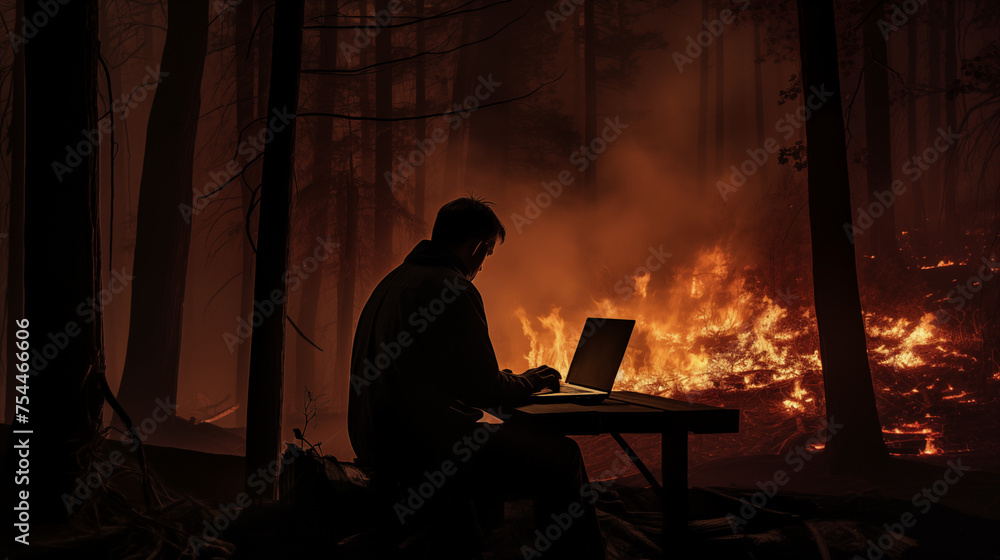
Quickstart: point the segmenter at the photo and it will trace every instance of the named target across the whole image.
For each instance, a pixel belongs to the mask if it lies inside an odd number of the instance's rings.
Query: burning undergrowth
[[[815,430],[825,410],[817,326],[809,281],[795,283],[801,289],[769,290],[761,268],[737,265],[726,247],[719,245],[702,252],[687,265],[678,265],[663,274],[644,273],[628,278],[627,290],[615,289],[616,295],[596,298],[584,309],[550,308],[547,312],[533,314],[520,307],[515,313],[524,336],[524,356],[531,365],[545,363],[566,372],[579,336],[578,327],[586,316],[634,318],[636,327],[614,388],[742,409],[741,433],[691,442],[694,460],[737,455],[780,453],[806,440]],[[888,305],[865,314],[870,362],[885,439],[892,453],[929,455],[983,452],[992,458],[997,456],[983,422],[998,423],[988,411],[997,401],[996,377],[984,360],[984,339],[964,335],[957,325],[943,323],[928,305],[890,307],[906,297],[884,298]]]

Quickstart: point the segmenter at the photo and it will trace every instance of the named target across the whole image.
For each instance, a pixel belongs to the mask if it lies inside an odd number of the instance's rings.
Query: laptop
[[[529,397],[529,402],[536,403],[569,402],[598,402],[609,396],[622,361],[635,324],[634,320],[599,318],[588,318],[565,379],[561,381],[559,391],[544,390],[533,394]]]

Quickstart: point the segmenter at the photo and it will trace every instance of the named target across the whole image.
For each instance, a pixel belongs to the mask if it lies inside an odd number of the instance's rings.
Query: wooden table
[[[687,529],[688,514],[687,445],[687,434],[735,433],[739,431],[739,409],[724,408],[624,391],[614,391],[608,399],[596,404],[580,404],[560,403],[527,405],[516,409],[512,420],[527,423],[565,435],[589,435],[610,434],[631,458],[640,472],[660,496],[663,527],[661,546],[665,556],[689,551]],[[662,435],[661,450],[661,486],[620,435],[638,433],[658,433]]]

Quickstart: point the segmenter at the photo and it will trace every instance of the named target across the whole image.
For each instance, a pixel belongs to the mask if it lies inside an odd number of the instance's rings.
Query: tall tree
[[[458,191],[458,183],[461,173],[461,169],[465,167],[465,141],[468,129],[467,125],[456,128],[449,127],[444,176],[442,188],[445,198],[449,198]],[[473,48],[462,48],[457,54],[454,78],[452,82],[452,105],[462,106],[464,100],[471,90],[471,70],[473,59]],[[467,44],[471,39],[475,25],[463,25],[460,37],[460,44]]]
[[[31,346],[47,359],[43,362],[31,361],[29,421],[16,421],[12,429],[30,429],[32,470],[30,474],[31,520],[35,526],[64,521],[68,512],[60,496],[73,491],[81,467],[90,463],[83,453],[100,428],[102,403],[98,369],[103,351],[100,334],[102,316],[99,308],[87,307],[86,317],[80,317],[79,308],[95,298],[101,281],[99,215],[99,147],[90,141],[86,132],[97,129],[98,8],[95,0],[79,0],[62,4],[58,17],[46,17],[48,3],[42,0],[24,0],[26,22],[49,21],[24,45],[25,97],[25,182],[31,185],[24,197],[24,311]],[[54,338],[63,340],[54,356],[42,349],[48,344],[55,348]],[[19,436],[9,436],[7,458],[16,456],[12,449]],[[76,157],[67,156],[68,145]]]
[[[598,37],[595,12],[596,8],[596,0],[584,0],[584,33],[585,117],[584,144],[589,145],[597,136],[597,70],[596,65]],[[584,171],[584,185],[585,195],[592,203],[597,201],[597,173],[598,169],[597,160],[592,160]]]
[[[943,95],[934,89],[943,89],[942,60],[941,15],[938,2],[930,2],[926,7],[928,17],[927,30],[928,84],[931,88],[931,92],[926,97],[928,117],[927,141],[931,141],[939,135],[938,129],[942,126]],[[938,162],[930,165],[924,174],[927,195],[928,219],[925,227],[938,222],[934,217],[939,216],[941,207],[941,190],[942,176]]]
[[[422,115],[426,113],[426,65],[424,56],[419,56],[416,61],[415,76],[415,101],[414,110],[417,115]],[[425,217],[426,181],[426,164],[415,167],[414,216],[418,222],[423,222]],[[418,18],[415,31],[416,37],[416,53],[423,53],[426,48],[425,23],[423,18],[425,13],[425,0],[416,0],[416,17]],[[426,123],[424,118],[414,120],[414,135],[417,140],[423,140],[426,135]]]
[[[269,123],[274,123],[272,140],[265,149],[262,172],[261,200],[255,269],[254,298],[256,302],[271,302],[272,309],[252,331],[247,415],[246,458],[245,466],[249,488],[259,469],[268,469],[278,457],[281,435],[284,352],[289,250],[290,212],[295,132],[295,117],[283,124],[272,118]],[[268,104],[268,115],[293,114],[297,112],[300,71],[304,0],[289,0],[275,4],[271,71]],[[273,497],[277,486],[272,484],[269,495]]]
[[[907,118],[907,154],[913,155],[917,154],[918,146],[917,92],[913,87],[918,81],[919,60],[918,25],[912,21],[907,27],[907,82],[911,89],[908,94],[906,110]],[[922,237],[926,218],[925,188],[922,178],[918,178],[912,182],[913,220],[913,226]]]
[[[815,300],[828,421],[841,427],[825,446],[833,469],[839,471],[867,467],[887,456],[877,411],[867,350],[856,268],[854,245],[844,231],[843,225],[851,223],[851,205],[844,122],[842,108],[833,0],[798,0],[798,9],[803,87],[807,96],[826,91],[829,97],[806,122],[809,207]]]
[[[11,425],[14,412],[16,352],[16,339],[12,332],[14,321],[24,317],[24,225],[25,167],[25,72],[24,49],[15,49],[12,69],[11,120],[8,128],[11,159],[11,182],[9,204],[9,229],[7,238],[8,248],[7,300],[6,345],[5,422]],[[15,36],[24,37],[24,0],[16,0],[14,30]]]
[[[468,123],[468,173],[467,182],[475,188],[496,192],[502,188],[510,156],[511,128],[511,108],[508,103],[477,110],[470,115]],[[513,89],[510,78],[514,64],[512,59],[518,58],[520,45],[500,45],[498,36],[475,46],[475,74],[481,78],[493,76],[501,83],[491,95],[495,98],[508,97]],[[512,2],[480,13],[479,24],[480,33],[486,35],[495,31],[501,25],[516,18],[519,7]]]
[[[702,188],[708,186],[707,180],[708,152],[708,138],[709,74],[710,68],[708,54],[703,52],[700,60],[699,81],[698,122],[697,167],[697,187]],[[710,0],[701,0],[702,13],[702,21],[708,21],[710,12]]]
[[[333,120],[329,118],[318,119],[313,129],[312,142],[312,184],[297,194],[298,207],[308,214],[307,229],[309,239],[327,235],[329,208],[333,201],[330,195],[334,192],[333,161],[329,152],[334,133]],[[325,267],[320,266],[303,280],[299,310],[296,324],[309,337],[315,337]],[[317,348],[300,335],[296,340],[296,378],[294,400],[301,408],[306,404],[304,399],[305,389],[317,391],[318,387],[316,356]],[[321,64],[325,69],[337,67],[338,23],[338,0],[324,0],[322,24],[330,28],[321,30],[319,47]],[[327,87],[316,88],[322,97],[329,97]],[[323,78],[333,84],[339,83],[338,77],[334,75]],[[335,84],[335,91],[340,91]]]
[[[716,60],[715,103],[715,174],[721,174],[726,166],[725,149],[725,48],[724,31],[716,38],[715,47]],[[719,20],[727,2],[719,0],[716,5],[716,19]]]
[[[875,0],[863,26],[864,64],[865,126],[867,150],[867,182],[869,203],[884,206],[884,214],[876,218],[870,230],[871,254],[881,259],[897,257],[897,247],[895,235],[895,204],[884,205],[879,201],[892,191],[891,138],[887,52],[886,40],[878,23],[884,20],[884,0]]]
[[[141,419],[151,415],[159,400],[176,404],[185,285],[191,234],[191,217],[180,209],[192,206],[195,144],[201,101],[201,85],[206,52],[209,11],[208,0],[169,0],[167,4],[167,34],[161,60],[161,72],[170,76],[159,84],[150,109],[139,195],[128,342],[119,399],[132,416]]]
[[[753,52],[754,64],[755,121],[756,142],[758,146],[763,146],[766,141],[764,117],[765,119],[763,88],[763,71],[764,57],[762,52],[760,23],[758,15],[754,14],[753,26],[754,42],[754,48]],[[768,185],[767,174],[767,166],[765,162],[758,171],[761,185],[766,189]]]
[[[380,65],[375,74],[375,111],[377,119],[375,126],[375,171],[374,194],[375,198],[374,235],[374,251],[373,260],[375,276],[379,277],[390,269],[393,259],[393,239],[395,200],[392,186],[389,179],[392,175],[392,157],[393,125],[391,121],[393,110],[393,75],[390,62],[392,55],[392,28],[384,26],[378,30],[375,38],[376,60]],[[381,14],[391,24],[390,0],[379,0],[376,4],[377,14]]]
[[[236,120],[237,146],[255,131],[252,125],[256,114],[264,111],[255,111],[255,50],[251,44],[260,45],[260,40],[253,40],[253,31],[255,16],[254,2],[243,2],[235,7],[236,13],[236,46],[234,53],[236,68]],[[245,235],[241,235],[241,264],[240,317],[252,325],[253,301],[253,274],[254,254],[251,240]],[[237,347],[236,388],[236,402],[239,406],[237,417],[245,420],[247,379],[249,370],[250,344],[242,343]],[[252,189],[256,187],[256,183],[252,181],[252,171],[248,169],[244,172],[236,186],[240,192],[244,219],[250,219],[247,215],[252,211]],[[250,164],[244,160],[243,165]]]
[[[946,0],[945,35],[945,62],[944,66],[946,95],[945,93],[946,125],[960,133],[957,112],[957,92],[953,90],[958,79],[958,67],[956,5],[956,0]],[[942,221],[940,230],[946,239],[955,239],[960,232],[959,217],[957,207],[957,195],[959,190],[958,177],[958,168],[959,150],[954,147],[945,154],[945,178],[942,188]]]
[[[357,275],[358,243],[358,179],[355,175],[353,130],[349,127],[347,136],[348,146],[348,172],[341,175],[337,191],[337,217],[339,249],[339,267],[337,279],[336,352],[334,365],[332,407],[339,412],[346,411],[347,406],[351,356],[354,327],[355,286]],[[345,98],[348,102],[348,113],[350,113],[351,91],[346,91]],[[337,59],[338,68],[344,66],[348,62]],[[331,4],[336,4],[336,0],[326,0]],[[334,13],[327,6],[327,13]],[[339,44],[339,39],[334,39],[335,44]]]

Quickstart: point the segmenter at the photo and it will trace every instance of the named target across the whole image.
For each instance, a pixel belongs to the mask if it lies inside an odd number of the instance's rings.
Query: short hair
[[[471,194],[446,203],[438,212],[433,227],[431,237],[432,241],[440,242],[450,247],[455,247],[471,239],[478,240],[484,240],[499,237],[501,244],[505,240],[506,230],[502,223],[492,209],[493,203]]]

